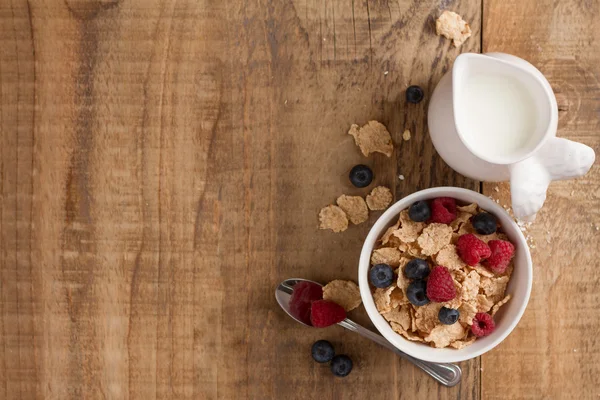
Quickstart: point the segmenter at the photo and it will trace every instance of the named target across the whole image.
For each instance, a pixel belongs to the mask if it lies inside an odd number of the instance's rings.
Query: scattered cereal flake
[[[408,214],[408,210],[403,210],[400,214],[399,218],[401,223],[401,227],[394,232],[392,234],[401,240],[401,242],[407,243],[411,243],[417,240],[417,239],[425,227],[425,223],[421,222],[415,222],[411,220]],[[409,250],[407,248],[405,251]]]
[[[445,266],[449,271],[458,270],[466,267],[466,264],[462,260],[458,254],[456,248],[455,244],[446,244],[435,256],[435,260],[439,266],[440,265]]]
[[[350,311],[358,307],[361,303],[361,298],[359,289],[356,283],[348,280],[333,280],[323,287],[323,299],[332,301],[343,307],[346,311]]]
[[[477,307],[472,303],[463,302],[463,303],[459,308],[458,310],[460,315],[459,317],[459,321],[464,324],[471,325],[472,325],[472,323],[473,319],[478,311],[477,312]]]
[[[445,36],[447,38],[452,40],[455,47],[461,46],[467,38],[471,37],[471,30],[469,25],[463,20],[461,16],[456,13],[449,11],[444,11],[436,21],[436,34]]]
[[[405,179],[404,175],[400,174],[399,177],[399,179],[403,181],[404,179],[405,181]]]
[[[368,209],[364,199],[359,196],[355,196],[341,195],[337,200],[337,204],[346,214],[349,220],[354,224],[359,224],[368,220]]]
[[[354,137],[355,143],[360,149],[364,156],[368,156],[375,151],[386,155],[387,157],[391,157],[393,150],[393,144],[390,134],[384,125],[377,121],[369,121],[366,125],[360,127],[356,124],[352,124],[348,133]]]
[[[575,190],[573,190],[570,192],[570,196],[573,196],[575,192]]]
[[[404,331],[408,331],[411,327],[411,319],[409,310],[409,306],[402,306],[394,308],[390,311],[382,314],[383,317],[389,322],[394,322],[401,325]]]
[[[399,266],[402,258],[402,253],[396,248],[385,247],[378,249],[374,250],[371,256],[371,263],[374,265],[383,263],[395,267]]]
[[[370,194],[366,196],[366,202],[370,210],[385,210],[389,205],[392,201],[393,197],[391,192],[389,188],[382,186],[378,186],[372,190]]]
[[[397,286],[393,285],[388,288],[382,289],[383,288],[378,288],[374,291],[373,296],[374,301],[377,308],[380,313],[388,312],[392,310],[391,303],[391,294]]]
[[[348,219],[346,215],[343,210],[339,207],[334,205],[328,205],[319,211],[320,229],[330,229],[334,232],[340,232],[345,231],[348,227]]]
[[[477,302],[477,312],[487,312],[492,308],[494,304],[491,300],[491,299],[486,296],[482,294],[478,294],[476,298]]]
[[[494,189],[497,193],[498,192],[500,191],[498,186],[495,186]]]
[[[501,306],[502,306],[508,302],[511,298],[512,296],[509,294],[508,294],[500,301],[495,304],[492,309],[491,315],[493,316],[497,313]]]
[[[464,337],[465,331],[462,325],[458,323],[455,323],[451,325],[437,325],[425,338],[425,342],[432,342],[436,348],[440,348],[447,347],[451,343],[455,341]]]
[[[499,301],[504,297],[504,293],[509,280],[509,276],[501,276],[492,278],[484,277],[481,278],[480,287],[484,294],[489,297],[492,302],[495,303]]]
[[[424,228],[422,233],[417,240],[418,243],[422,250],[422,254],[425,255],[430,256],[436,253],[451,241],[453,232],[451,227],[445,224],[433,223]]]
[[[459,206],[458,205],[457,210],[468,213],[472,214],[472,215],[477,213],[478,205],[477,203],[471,203],[471,204],[464,206]]]
[[[411,132],[407,129],[403,132],[402,137],[404,141],[409,141],[411,138]]]
[[[389,71],[384,71],[384,75],[388,75]]]
[[[470,302],[475,301],[477,295],[479,291],[480,281],[480,275],[475,271],[471,271],[466,277],[462,283],[461,297],[464,302]]]
[[[458,340],[451,343],[450,342],[450,347],[452,347],[456,349],[461,349],[465,347],[470,345],[475,342],[476,338],[475,336],[472,336],[467,339],[463,340]]]
[[[442,307],[442,303],[432,303],[427,304],[423,306],[417,307],[415,314],[416,324],[418,330],[424,333],[429,333],[438,323],[438,317],[439,311]]]

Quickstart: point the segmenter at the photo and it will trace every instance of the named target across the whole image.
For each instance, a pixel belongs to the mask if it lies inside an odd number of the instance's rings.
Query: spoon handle
[[[423,370],[440,383],[446,386],[451,387],[457,385],[461,379],[461,370],[459,366],[451,364],[428,362],[417,359],[399,350],[389,342],[382,336],[365,328],[351,320],[346,319],[337,324],[349,330],[357,333],[369,339],[394,352],[406,360],[412,363]]]

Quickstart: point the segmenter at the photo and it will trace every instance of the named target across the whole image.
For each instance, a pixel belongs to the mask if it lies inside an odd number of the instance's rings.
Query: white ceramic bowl
[[[359,284],[362,301],[371,320],[382,335],[397,348],[406,353],[421,360],[436,362],[459,362],[479,356],[491,350],[506,338],[516,326],[523,314],[529,300],[532,284],[532,264],[531,257],[526,240],[518,226],[503,208],[487,197],[479,193],[466,189],[451,187],[439,187],[424,190],[414,193],[400,200],[391,206],[376,222],[369,232],[362,249],[359,264]],[[416,201],[432,199],[438,197],[452,197],[460,202],[471,203],[476,202],[482,208],[496,216],[502,226],[503,230],[515,246],[515,266],[506,292],[512,294],[512,299],[495,314],[496,329],[491,335],[478,339],[471,345],[459,350],[449,348],[437,349],[421,343],[409,341],[393,331],[389,324],[379,313],[374,302],[368,280],[368,272],[370,268],[370,258],[376,242],[389,226],[393,225],[396,221],[400,212]]]

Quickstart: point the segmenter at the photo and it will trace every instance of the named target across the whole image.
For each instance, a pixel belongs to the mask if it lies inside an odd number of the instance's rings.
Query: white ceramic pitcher
[[[558,109],[555,96],[550,85],[541,72],[528,62],[515,56],[499,53],[478,54],[468,53],[458,56],[452,69],[441,80],[432,95],[429,106],[428,119],[429,130],[435,148],[448,165],[461,174],[482,181],[510,181],[511,188],[512,206],[515,217],[532,220],[545,201],[547,188],[551,181],[578,177],[584,175],[591,167],[595,158],[594,150],[583,144],[556,137],[558,117]],[[521,83],[534,103],[537,118],[526,144],[512,152],[501,156],[491,153],[482,152],[480,148],[473,146],[472,140],[464,134],[464,120],[470,117],[470,110],[466,109],[463,88],[467,79],[477,74],[497,74],[514,78]]]

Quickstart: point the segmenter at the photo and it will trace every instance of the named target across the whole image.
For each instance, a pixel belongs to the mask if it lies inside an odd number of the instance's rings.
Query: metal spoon
[[[389,342],[382,336],[365,328],[346,318],[337,324],[349,330],[357,333],[371,340],[392,351],[420,368],[439,382],[444,385],[450,387],[457,385],[461,379],[461,370],[459,366],[452,364],[436,363],[423,361],[415,358],[399,350]],[[291,317],[298,322],[306,326],[310,326],[301,321],[291,314],[289,306],[290,298],[295,284],[302,281],[307,281],[323,286],[317,282],[299,278],[292,278],[284,281],[279,284],[275,292],[275,296],[277,301],[283,310]]]

